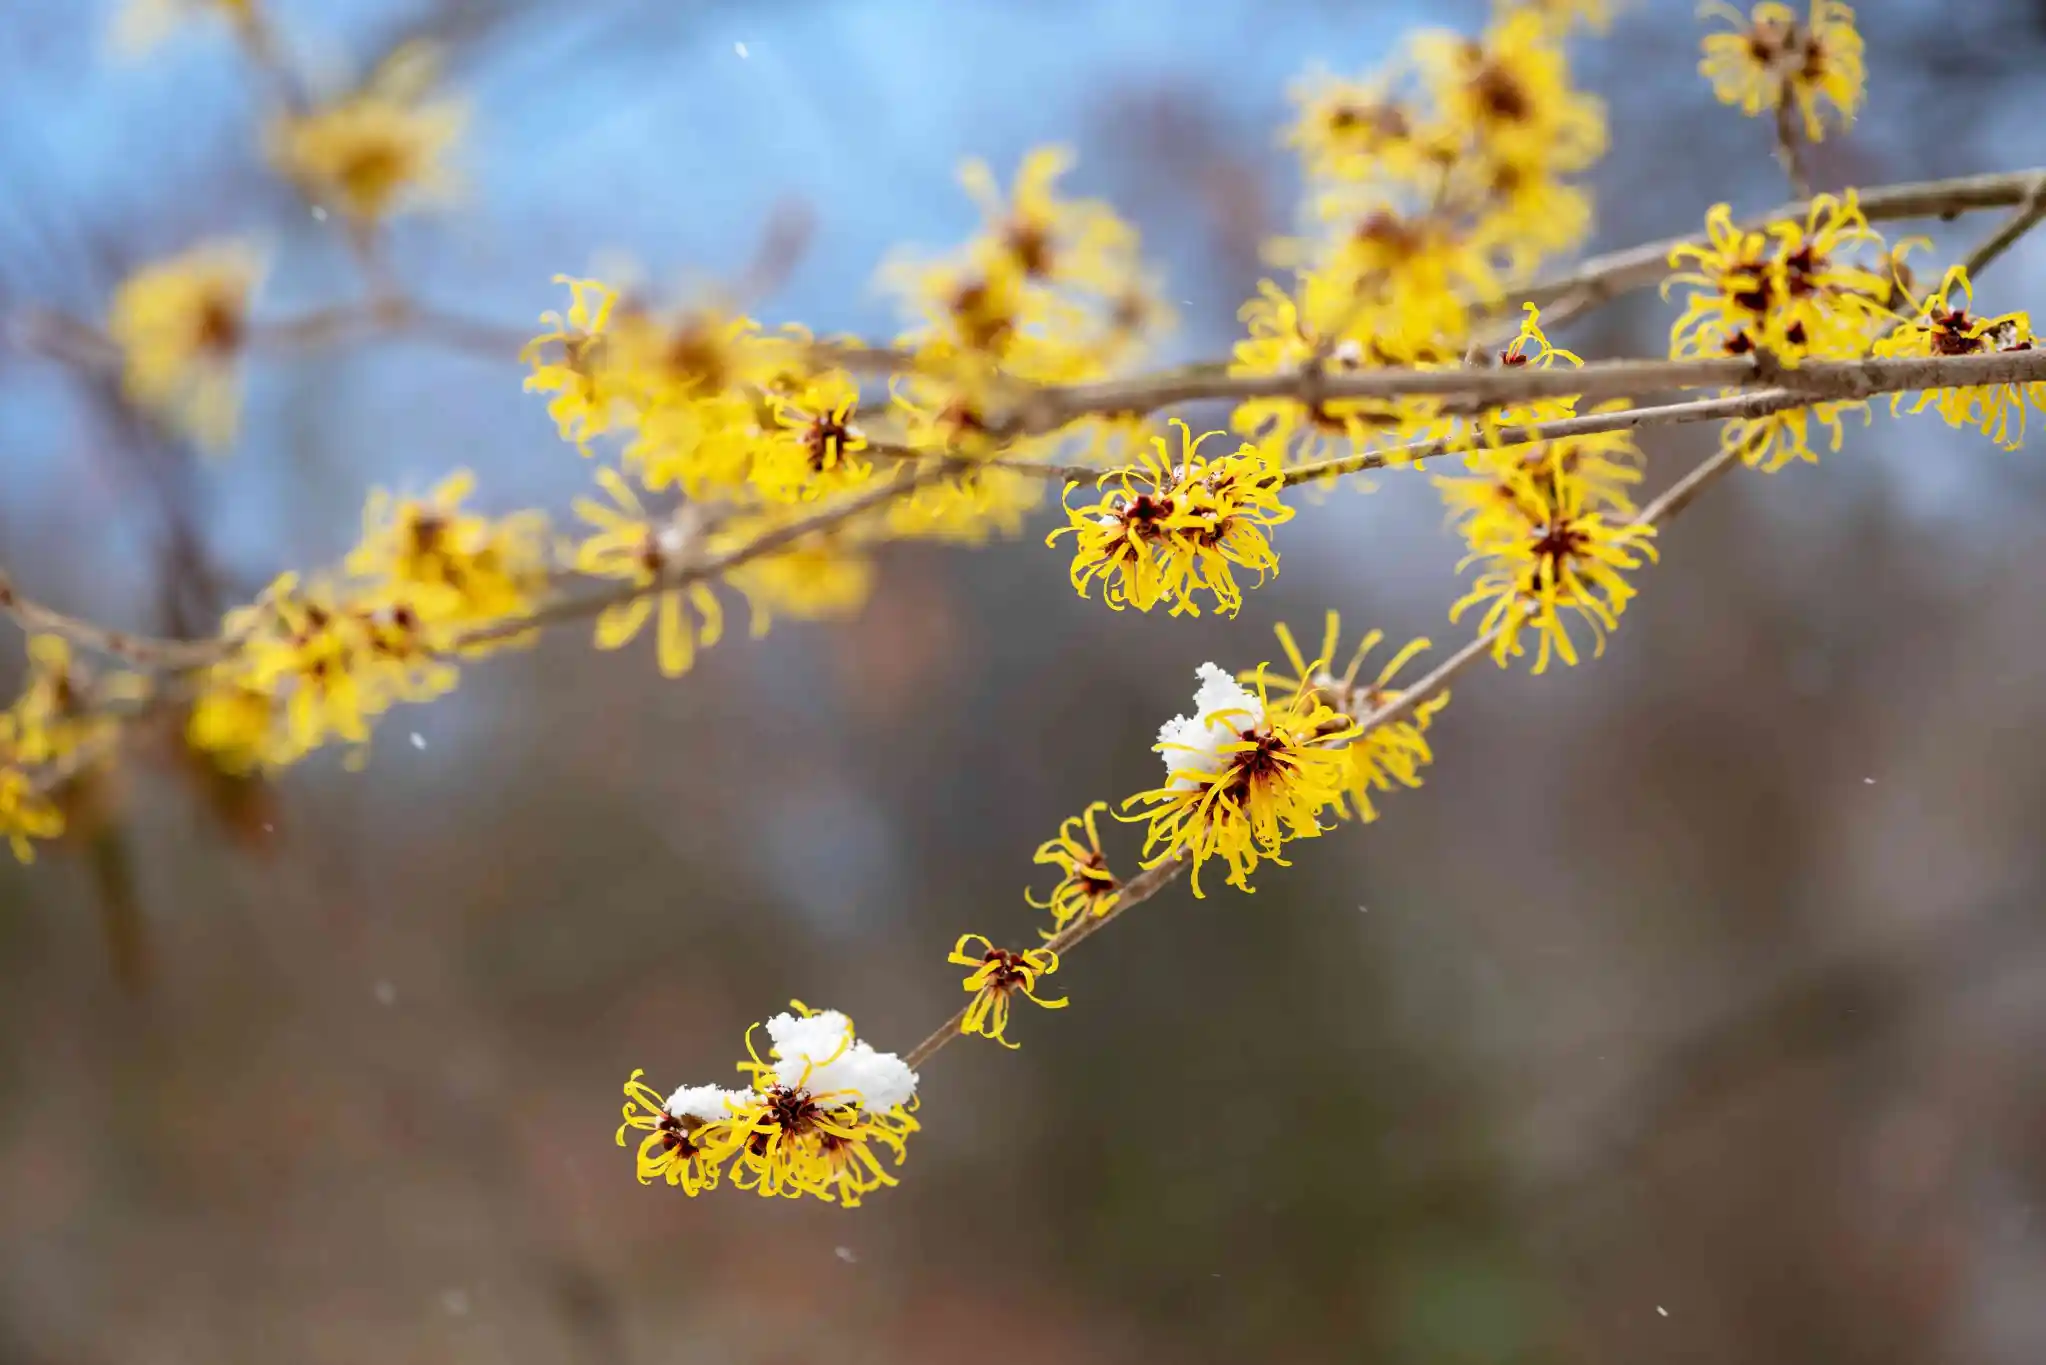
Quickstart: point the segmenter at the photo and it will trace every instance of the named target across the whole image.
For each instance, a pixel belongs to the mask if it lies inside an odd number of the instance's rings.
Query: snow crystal
[[[678,1117],[688,1117],[707,1122],[728,1117],[731,1112],[726,1103],[742,1104],[751,1097],[750,1092],[743,1090],[730,1090],[711,1084],[681,1087],[668,1098],[665,1107],[669,1113]]]
[[[852,1036],[852,1024],[842,1012],[827,1010],[804,1018],[785,1013],[767,1020],[766,1029],[774,1045],[775,1077],[782,1085],[803,1086],[813,1093],[855,1092],[866,1109],[884,1112],[913,1098],[918,1078],[896,1054],[880,1052]]]
[[[1257,696],[1212,662],[1200,665],[1196,672],[1200,684],[1194,696],[1195,717],[1176,716],[1161,727],[1157,741],[1168,773],[1194,771],[1211,774],[1220,771],[1224,762],[1221,746],[1238,740],[1242,731],[1263,724],[1264,710]],[[1199,784],[1184,776],[1171,779],[1172,788],[1189,790]]]

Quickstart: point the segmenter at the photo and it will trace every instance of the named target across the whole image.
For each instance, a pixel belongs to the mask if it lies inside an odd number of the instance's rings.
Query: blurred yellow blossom
[[[249,301],[263,270],[258,255],[244,243],[217,240],[138,270],[123,281],[114,294],[108,317],[108,335],[121,352],[123,389],[131,401],[189,435],[209,450],[223,450],[234,442],[240,412],[240,360],[246,342]]]
[[[304,112],[280,115],[268,131],[270,157],[314,204],[338,211],[361,227],[447,196],[454,186],[445,160],[461,136],[467,116],[459,101],[428,98],[438,75],[438,58],[429,44],[411,43],[394,50],[360,88]]]

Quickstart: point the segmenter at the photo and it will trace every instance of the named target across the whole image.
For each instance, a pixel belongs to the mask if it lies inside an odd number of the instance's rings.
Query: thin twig
[[[170,671],[199,667],[223,657],[233,646],[224,636],[197,641],[162,639],[110,629],[64,614],[20,594],[5,571],[0,569],[0,612],[14,619],[27,633],[42,632],[57,635],[84,648],[146,668]]]
[[[2036,176],[2032,189],[2018,209],[1969,253],[1962,263],[1971,281],[2046,218],[2046,171]]]
[[[1810,401],[1805,395],[1784,389],[1768,389],[1709,399],[1699,399],[1590,414],[1534,425],[1504,427],[1492,434],[1497,447],[1506,447],[1662,425],[1677,425],[1737,418],[1749,419],[1804,405]],[[1297,465],[1284,471],[1283,484],[1293,486],[1375,469],[1407,466],[1446,455],[1473,453],[1476,447],[1470,438],[1445,438],[1418,442]]]
[[[1044,945],[1054,953],[1063,955],[1134,906],[1152,898],[1188,869],[1191,863],[1182,855],[1169,858],[1145,870],[1119,889],[1117,898],[1105,913],[1085,914],[1074,920]],[[904,1062],[914,1070],[961,1033],[967,1013],[971,1007],[969,1003],[904,1055]]]
[[[1767,355],[1672,360],[1620,359],[1567,368],[1426,369],[1388,368],[1330,376],[1295,370],[1265,375],[1221,375],[1172,372],[1123,380],[1042,389],[1022,401],[1006,435],[1039,435],[1084,415],[1150,410],[1202,399],[1302,398],[1309,390],[1319,402],[1437,396],[1486,407],[1536,399],[1572,396],[1593,400],[1682,388],[1725,388],[1758,382],[1793,390],[1814,401],[1864,398],[1877,393],[1926,388],[1959,387],[2046,379],[2046,350],[1957,357],[1912,357],[1813,362],[1789,369]]]
[[[1792,191],[1799,199],[1809,201],[1812,197],[1812,185],[1803,153],[1803,143],[1796,122],[1796,112],[1791,102],[1786,99],[1777,106],[1774,123],[1775,139],[1775,154],[1791,185]]]

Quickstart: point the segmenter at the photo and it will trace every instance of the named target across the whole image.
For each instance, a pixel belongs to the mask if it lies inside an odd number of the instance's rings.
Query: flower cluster
[[[1851,190],[1842,199],[1823,194],[1812,201],[1805,222],[1779,221],[1760,231],[1735,225],[1728,205],[1716,205],[1706,216],[1706,242],[1680,245],[1670,253],[1670,266],[1690,265],[1664,281],[1664,296],[1677,286],[1690,287],[1683,311],[1671,328],[1671,357],[1769,355],[1782,364],[1860,358],[1895,324],[1892,301],[1901,294],[1898,260],[1866,221]],[[1865,405],[1821,401],[1810,407],[1725,423],[1722,443],[1739,449],[1746,464],[1773,472],[1793,460],[1817,461],[1807,436],[1812,417],[1829,430],[1834,450],[1841,442],[1841,413]]]
[[[734,1187],[768,1197],[813,1198],[851,1208],[873,1190],[898,1183],[883,1164],[901,1165],[907,1136],[915,1132],[917,1075],[894,1054],[878,1051],[857,1037],[851,1020],[836,1010],[813,1011],[799,1001],[764,1024],[771,1044],[769,1058],[760,1059],[748,1030],[748,1059],[738,1064],[749,1080],[745,1087],[684,1086],[664,1099],[634,1072],[624,1085],[626,1103],[616,1141],[625,1147],[629,1130],[644,1132],[636,1155],[640,1182],[660,1179],[692,1196],[718,1187],[728,1174]]]
[[[187,726],[187,740],[229,772],[279,768],[336,739],[353,746],[351,761],[360,762],[374,719],[399,702],[425,702],[452,689],[458,678],[456,659],[531,640],[531,632],[515,627],[536,605],[552,577],[545,518],[535,511],[490,519],[463,508],[474,479],[464,470],[444,480],[424,498],[400,498],[377,490],[365,510],[363,539],[347,557],[341,574],[281,574],[254,604],[228,612],[221,634],[233,649],[201,676]]]
[[[1730,31],[1710,33],[1702,40],[1703,56],[1699,68],[1722,103],[1739,106],[1747,116],[1793,112],[1799,117],[1805,137],[1817,143],[1827,132],[1820,107],[1830,105],[1842,128],[1851,126],[1864,94],[1863,45],[1852,8],[1841,0],[1811,0],[1808,16],[1800,20],[1791,6],[1776,0],[1765,0],[1745,15],[1723,0],[1705,0],[1704,12],[1731,25]]]
[[[2014,312],[1988,317],[1971,315],[1973,292],[1964,266],[1951,267],[1938,289],[1920,304],[1917,315],[1874,343],[1875,355],[1897,358],[2008,354],[2033,350],[2038,345],[2028,313]],[[2026,427],[2026,402],[2046,413],[2046,380],[1923,391],[1911,409],[1915,414],[1931,406],[1954,428],[1975,427],[2007,450],[2018,447]],[[1892,412],[1900,409],[1906,395],[1893,395]]]
[[[67,641],[55,635],[32,635],[28,641],[28,672],[19,696],[0,714],[0,838],[6,838],[19,862],[34,861],[33,840],[53,838],[65,831],[63,808],[50,798],[48,776],[104,761],[119,727],[109,708],[136,703],[148,696],[148,682],[134,673],[95,674],[76,660]]]
[[[1242,312],[1249,336],[1236,347],[1230,373],[1257,376],[1311,368],[1332,375],[1390,366],[1436,367],[1456,364],[1469,346],[1477,316],[1546,259],[1581,244],[1590,228],[1590,200],[1571,179],[1602,153],[1607,132],[1601,104],[1572,85],[1564,42],[1573,23],[1603,15],[1595,4],[1504,5],[1479,38],[1426,30],[1385,71],[1358,79],[1317,76],[1295,90],[1300,114],[1287,139],[1302,154],[1316,225],[1283,252],[1297,265],[1290,289],[1268,281]],[[1395,445],[1447,435],[1439,402],[1259,398],[1238,405],[1233,425],[1287,459],[1316,459],[1337,447],[1380,443]]]
[[[1201,455],[1200,446],[1220,432],[1194,437],[1185,423],[1175,420],[1180,450],[1175,454],[1161,436],[1135,465],[1102,474],[1095,485],[1107,495],[1095,502],[1075,507],[1069,501],[1076,484],[1066,485],[1068,523],[1049,534],[1048,545],[1070,533],[1075,541],[1071,580],[1082,597],[1097,578],[1103,583],[1103,599],[1115,610],[1129,605],[1146,612],[1163,601],[1170,602],[1172,614],[1200,614],[1195,594],[1206,591],[1218,611],[1231,616],[1241,607],[1242,593],[1234,574],[1238,567],[1257,574],[1259,584],[1279,566],[1266,532],[1294,515],[1278,498],[1283,478],[1258,445],[1242,444],[1233,454],[1212,458]]]

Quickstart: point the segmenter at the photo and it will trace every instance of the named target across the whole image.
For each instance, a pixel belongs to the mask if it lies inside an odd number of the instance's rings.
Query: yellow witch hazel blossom
[[[460,629],[489,626],[531,613],[548,586],[550,573],[546,515],[537,511],[520,512],[494,521],[461,506],[476,485],[473,473],[462,469],[444,479],[423,499],[400,499],[381,489],[373,490],[364,513],[362,541],[345,560],[346,571],[371,585],[369,596],[377,596],[377,585],[408,603],[428,630],[442,629],[436,647],[479,653],[510,643],[531,643],[531,632],[470,645],[453,636]]]
[[[1779,221],[1761,232],[1737,227],[1726,204],[1715,205],[1706,218],[1707,245],[1683,244],[1670,251],[1671,267],[1691,263],[1695,268],[1672,274],[1663,285],[1664,296],[1676,285],[1693,286],[1684,311],[1671,330],[1672,357],[1748,354],[1763,349],[1790,365],[1805,359],[1846,359],[1865,354],[1873,339],[1891,326],[1892,269],[1880,235],[1869,226],[1851,189],[1843,199],[1824,194],[1813,199],[1805,222]]]
[[[1039,931],[1047,940],[1080,916],[1106,916],[1120,900],[1121,882],[1111,873],[1100,839],[1096,817],[1110,808],[1104,800],[1089,804],[1080,816],[1068,818],[1061,825],[1059,834],[1036,849],[1032,862],[1060,868],[1061,879],[1042,902],[1025,891],[1026,904],[1052,912],[1054,927],[1052,932]]]
[[[1614,518],[1590,502],[1586,482],[1569,472],[1549,470],[1536,472],[1512,471],[1498,484],[1504,495],[1495,511],[1471,516],[1463,529],[1470,549],[1461,566],[1480,565],[1473,587],[1449,610],[1452,623],[1473,606],[1484,606],[1480,632],[1500,631],[1491,653],[1501,666],[1524,653],[1523,632],[1531,627],[1539,638],[1533,673],[1544,673],[1553,655],[1574,666],[1579,657],[1569,629],[1572,617],[1590,627],[1597,655],[1635,591],[1623,575],[1655,556],[1652,527]]]
[[[6,838],[17,861],[26,865],[35,861],[34,840],[48,840],[63,834],[64,822],[62,813],[37,786],[29,773],[11,763],[0,763],[0,838]]]
[[[880,1052],[856,1037],[851,1021],[837,1010],[813,1011],[795,1001],[792,1012],[773,1016],[765,1025],[771,1044],[770,1059],[760,1060],[748,1036],[749,1059],[738,1065],[751,1078],[748,1087],[684,1086],[664,1099],[634,1072],[627,1082],[618,1145],[626,1146],[628,1132],[642,1131],[635,1164],[642,1184],[660,1179],[692,1196],[718,1187],[728,1172],[734,1187],[768,1197],[813,1198],[855,1208],[870,1191],[897,1183],[881,1162],[902,1163],[906,1137],[915,1132],[917,1075],[893,1053]]]
[[[281,767],[336,738],[356,747],[350,761],[358,763],[369,741],[371,721],[398,702],[425,702],[454,688],[459,671],[443,658],[420,611],[402,596],[364,592],[356,585],[323,577],[307,581],[288,573],[278,577],[255,604],[228,612],[221,634],[237,643],[233,655],[207,672],[186,732],[188,741],[201,750],[221,753],[224,768],[247,767],[249,759],[268,767]],[[254,696],[267,698],[272,705],[260,733],[252,730]]]
[[[6,762],[31,765],[67,763],[102,746],[116,734],[118,721],[104,709],[106,703],[132,703],[148,695],[148,681],[137,674],[117,673],[102,676],[79,665],[68,642],[60,636],[38,633],[27,640],[29,671],[20,694],[0,716],[0,752]]]
[[[76,663],[67,641],[55,635],[33,635],[28,639],[29,669],[21,694],[0,714],[0,838],[5,838],[19,862],[34,861],[33,840],[55,838],[66,828],[62,810],[49,797],[47,776],[52,769],[95,762],[105,757],[105,746],[118,732],[118,721],[103,708],[108,702],[133,702],[147,695],[146,680],[131,674],[95,675]]]
[[[1290,629],[1281,622],[1275,631],[1294,675],[1272,675],[1269,684],[1313,697],[1333,710],[1362,724],[1379,711],[1400,701],[1404,693],[1391,685],[1404,666],[1431,645],[1426,639],[1416,639],[1397,651],[1370,682],[1358,681],[1366,658],[1384,639],[1383,631],[1372,630],[1361,639],[1343,673],[1335,674],[1331,665],[1340,635],[1340,616],[1332,609],[1327,615],[1320,650],[1311,661],[1301,651]],[[1345,742],[1333,744],[1347,767],[1346,791],[1362,823],[1374,822],[1378,814],[1371,792],[1421,787],[1420,769],[1434,757],[1426,735],[1436,715],[1450,703],[1446,689],[1421,700],[1406,717],[1376,726]],[[1256,681],[1255,671],[1239,676],[1242,682]]]
[[[726,572],[725,580],[747,600],[753,637],[764,636],[776,615],[806,621],[838,619],[856,614],[871,596],[875,578],[874,561],[857,533],[840,527],[804,535],[786,547],[750,558]],[[762,513],[734,516],[720,525],[707,541],[713,555],[736,551],[787,525],[793,516],[787,510],[775,509]]]
[[[975,969],[964,979],[963,988],[974,995],[960,1024],[962,1033],[982,1035],[1013,1049],[1021,1046],[1006,1038],[1011,996],[1019,995],[1046,1009],[1064,1008],[1071,1002],[1064,998],[1046,1000],[1035,993],[1039,979],[1058,971],[1059,955],[1048,948],[1013,950],[999,948],[982,935],[962,934],[947,961]]]
[[[865,433],[855,420],[860,398],[858,383],[842,370],[802,378],[791,393],[768,395],[772,420],[752,461],[751,480],[764,496],[774,502],[805,502],[854,488],[870,479],[873,465],[862,454],[869,444]]]
[[[566,311],[543,311],[541,321],[548,329],[527,343],[519,358],[533,370],[523,385],[527,390],[549,394],[548,414],[556,423],[563,439],[577,444],[585,455],[590,453],[586,441],[609,430],[620,398],[602,361],[606,327],[619,296],[616,290],[601,281],[556,275],[553,282],[570,288],[571,301]]]
[[[145,267],[123,281],[113,296],[107,323],[108,334],[121,354],[123,391],[130,401],[191,437],[209,450],[221,451],[233,444],[240,416],[240,362],[246,339],[249,302],[263,271],[259,255],[246,243],[216,240]]]
[[[1472,436],[1477,445],[1463,459],[1473,477],[1436,479],[1436,485],[1450,509],[1452,525],[1465,526],[1470,518],[1507,513],[1513,499],[1509,478],[1518,471],[1542,479],[1552,470],[1575,475],[1584,485],[1588,505],[1619,514],[1632,515],[1631,491],[1642,480],[1641,453],[1630,432],[1624,430],[1559,437],[1536,442],[1512,442],[1504,435],[1507,429],[1562,421],[1577,416],[1577,398],[1566,396],[1495,408],[1477,418]],[[1559,360],[1571,368],[1582,364],[1577,354],[1550,345],[1541,327],[1537,308],[1529,304],[1519,333],[1498,356],[1502,367],[1547,369]],[[1593,406],[1594,413],[1624,409],[1628,401],[1620,398]]]
[[[596,529],[577,546],[574,563],[578,572],[620,580],[643,592],[606,608],[598,617],[595,638],[599,649],[616,649],[632,641],[650,617],[657,617],[656,637],[658,666],[665,676],[678,677],[692,666],[697,648],[713,646],[723,633],[723,608],[709,586],[701,581],[656,591],[651,590],[680,563],[690,538],[677,516],[656,523],[624,479],[613,470],[600,467],[596,477],[613,502],[609,506],[589,498],[576,498],[574,507],[580,517]]]
[[[997,432],[1010,429],[1014,404],[1036,385],[1082,382],[1106,377],[1138,356],[1146,342],[1172,324],[1172,312],[1139,254],[1137,233],[1102,202],[1061,198],[1054,183],[1073,163],[1069,151],[1041,147],[1027,155],[1010,194],[1003,196],[991,170],[970,162],[960,177],[984,213],[982,230],[959,249],[940,258],[898,258],[882,268],[882,284],[901,301],[912,323],[896,344],[913,358],[892,385],[892,405],[909,451],[974,458],[994,453]],[[1021,531],[1022,515],[1042,499],[1043,481],[970,467],[919,490],[890,513],[890,533],[970,543]],[[1064,435],[1009,441],[1011,459],[1057,458]]]
[[[1331,376],[1390,366],[1430,367],[1449,363],[1456,357],[1433,341],[1441,332],[1418,324],[1428,310],[1357,309],[1354,297],[1331,273],[1299,272],[1291,294],[1269,280],[1260,282],[1259,293],[1239,310],[1249,335],[1234,345],[1229,371],[1231,375],[1287,374],[1314,364]],[[1236,405],[1231,426],[1265,449],[1299,461],[1340,455],[1384,441],[1404,442],[1442,433],[1439,401],[1421,396],[1390,399],[1323,399],[1309,404],[1290,398],[1257,398]],[[1459,329],[1463,321],[1462,305],[1452,305]]]
[[[2013,312],[1990,317],[1972,316],[1973,292],[1965,266],[1957,265],[1948,270],[1940,289],[1923,301],[1916,316],[1874,344],[1874,354],[1885,357],[1944,357],[2033,351],[2038,345],[2028,312]],[[2026,429],[2026,402],[2046,413],[2046,380],[1922,391],[1910,409],[1914,414],[1933,407],[1948,424],[1956,428],[1975,427],[2006,450],[2019,447]],[[1907,395],[1893,395],[1892,412],[1899,411]]]
[[[1845,360],[1869,355],[1873,343],[1895,325],[1890,301],[1898,292],[1898,261],[1867,222],[1851,190],[1841,200],[1824,194],[1813,200],[1805,222],[1781,221],[1760,232],[1735,225],[1728,205],[1717,205],[1707,214],[1707,243],[1679,245],[1670,252],[1670,266],[1693,266],[1670,276],[1662,287],[1666,298],[1674,286],[1690,286],[1684,310],[1671,329],[1671,357],[1769,355],[1789,366],[1808,360]],[[1772,473],[1793,460],[1817,461],[1807,435],[1814,420],[1830,433],[1832,449],[1840,448],[1842,413],[1867,410],[1862,402],[1820,401],[1809,407],[1722,424],[1722,447],[1739,449],[1746,464]]]
[[[1201,864],[1215,856],[1228,864],[1227,883],[1250,893],[1247,878],[1261,860],[1288,866],[1279,849],[1286,842],[1322,834],[1321,814],[1331,810],[1340,817],[1348,774],[1344,757],[1330,746],[1357,735],[1357,724],[1336,712],[1305,685],[1273,706],[1261,669],[1253,693],[1213,663],[1199,666],[1194,715],[1176,717],[1162,726],[1156,747],[1167,768],[1167,785],[1129,797],[1123,807],[1141,809],[1120,819],[1149,822],[1144,847],[1148,868],[1179,857],[1191,858],[1191,881],[1198,897]]]
[[[1076,539],[1070,580],[1083,598],[1095,578],[1104,582],[1103,599],[1115,610],[1128,605],[1147,612],[1161,601],[1171,601],[1173,614],[1200,612],[1194,594],[1206,590],[1220,614],[1235,615],[1243,599],[1233,571],[1239,567],[1257,574],[1259,583],[1278,570],[1278,557],[1267,537],[1268,529],[1294,516],[1278,497],[1284,479],[1258,446],[1243,443],[1234,454],[1209,459],[1200,454],[1200,446],[1220,431],[1194,438],[1185,423],[1174,419],[1181,448],[1176,457],[1162,436],[1134,467],[1108,471],[1097,480],[1097,489],[1113,489],[1101,501],[1081,506],[1066,505],[1068,524],[1051,532],[1047,545],[1070,533]],[[1078,485],[1067,484],[1067,499]]]
[[[466,116],[460,102],[428,98],[438,75],[438,57],[430,44],[409,43],[392,52],[360,88],[302,113],[283,114],[269,130],[268,151],[279,170],[315,204],[337,210],[358,226],[377,224],[394,215],[447,196],[454,185],[444,162],[462,134]]]
[[[1820,142],[1827,132],[1821,105],[1830,105],[1842,128],[1851,126],[1864,94],[1863,44],[1852,8],[1841,0],[1814,0],[1802,21],[1790,5],[1773,0],[1758,4],[1746,16],[1724,0],[1706,0],[1699,13],[1731,25],[1731,31],[1710,33],[1701,41],[1704,54],[1698,70],[1711,81],[1717,98],[1752,117],[1790,107],[1800,118],[1806,138]]]

